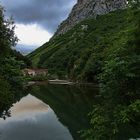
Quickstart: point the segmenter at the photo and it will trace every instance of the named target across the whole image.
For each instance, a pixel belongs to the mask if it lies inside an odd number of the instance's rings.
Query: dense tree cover
[[[98,82],[100,86],[100,102],[98,105],[97,103],[93,105],[93,111],[89,114],[91,118],[91,127],[87,130],[82,133],[84,138],[88,140],[120,140],[120,136],[122,140],[127,140],[130,138],[136,138],[140,137],[140,68],[140,11],[139,7],[140,3],[139,0],[130,0],[128,4],[129,4],[129,8],[124,10],[113,12],[106,15],[100,16],[95,20],[91,19],[84,21],[77,25],[71,30],[65,34],[52,39],[51,41],[45,44],[34,52],[29,55],[34,65],[39,67],[48,68],[50,72],[56,77],[63,78],[68,78],[73,80],[93,82]],[[82,30],[80,25],[88,25],[88,30]]]
[[[0,113],[4,110],[8,110],[9,106],[14,102],[15,98],[15,96],[20,96],[20,92],[23,87],[23,81],[21,69],[23,67],[27,65],[24,62],[25,58],[20,54],[12,49],[16,44],[18,40],[14,33],[14,30],[15,26],[13,20],[11,19],[6,20],[4,17],[4,10],[0,5]]]
[[[101,71],[102,66],[104,62],[105,54],[107,54],[108,48],[115,48],[122,43],[126,43],[128,40],[127,36],[131,36],[131,30],[135,30],[135,22],[129,21],[126,19],[130,16],[127,10],[123,10],[121,11],[117,11],[106,15],[100,16],[95,20],[91,19],[84,21],[77,25],[71,30],[65,34],[57,37],[53,39],[49,42],[45,44],[34,52],[29,55],[29,58],[31,58],[33,65],[36,67],[48,68],[50,73],[55,77],[62,78],[66,78],[78,81],[84,81],[90,82],[97,81],[97,76]],[[81,25],[88,25],[88,29],[83,31]]]
[[[85,132],[83,136],[88,140],[102,140],[100,139],[109,140],[120,140],[120,136],[124,140],[131,138],[139,138],[140,136],[140,79],[140,24],[140,14],[139,9],[137,4],[134,11],[128,11],[131,13],[129,19],[130,20],[136,21],[135,25],[136,29],[132,31],[129,37],[128,41],[124,44],[117,45],[116,48],[109,49],[106,57],[105,58],[105,62],[102,68],[102,72],[100,73],[98,78],[100,85],[101,103],[94,105],[93,110],[89,115],[91,116],[91,128]]]

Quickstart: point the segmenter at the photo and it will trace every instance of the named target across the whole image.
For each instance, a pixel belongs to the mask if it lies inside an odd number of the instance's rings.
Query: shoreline
[[[98,88],[100,86],[96,83],[83,83],[73,82],[66,80],[61,80],[57,79],[55,80],[51,80],[37,81],[29,81],[27,86],[31,86],[35,84],[45,84],[58,85],[62,85],[77,86],[93,86]]]

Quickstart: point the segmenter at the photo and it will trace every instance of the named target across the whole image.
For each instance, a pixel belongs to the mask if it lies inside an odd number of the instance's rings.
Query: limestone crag
[[[69,30],[78,23],[83,20],[89,18],[95,18],[98,16],[96,15],[101,15],[109,13],[109,12],[121,9],[124,9],[126,6],[126,1],[128,0],[78,0],[77,4],[74,6],[72,10],[67,19],[60,24],[57,31],[56,30],[55,36],[66,33]]]

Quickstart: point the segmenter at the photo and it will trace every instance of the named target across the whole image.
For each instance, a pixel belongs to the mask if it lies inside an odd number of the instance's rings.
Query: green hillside
[[[94,19],[89,19],[84,21],[77,25],[71,30],[65,34],[52,39],[51,41],[45,44],[40,48],[35,51],[28,56],[33,62],[34,67],[48,68],[50,74],[55,77],[61,78],[66,78],[81,82],[98,82],[99,86],[99,93],[98,97],[100,101],[97,105],[97,103],[93,104],[93,108],[90,114],[89,113],[91,120],[89,129],[81,132],[82,136],[87,140],[121,140],[127,140],[131,138],[135,138],[135,139],[140,137],[140,68],[140,12],[139,8],[135,9],[130,9],[113,12],[102,16],[98,16],[96,20]],[[83,30],[83,25],[88,25],[88,28]]]
[[[124,10],[120,10],[122,11],[118,11],[102,16],[98,16],[96,20],[94,19],[89,19],[84,21],[77,25],[71,30],[65,34],[57,37],[53,39],[29,55],[29,57],[32,61],[34,67],[48,68],[50,74],[52,74],[56,77],[61,78],[68,78],[74,80],[87,81],[91,82],[92,81],[96,81],[96,75],[99,74],[104,63],[110,54],[114,55],[114,51],[118,50],[124,47],[131,38],[133,38],[133,31],[137,28],[136,21],[131,19],[129,11]],[[82,25],[88,25],[88,29],[82,29]],[[135,15],[136,16],[138,15],[138,11]]]

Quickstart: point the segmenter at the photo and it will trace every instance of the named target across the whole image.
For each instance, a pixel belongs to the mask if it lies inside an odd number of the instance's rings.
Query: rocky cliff
[[[59,25],[57,32],[56,30],[55,36],[66,33],[69,30],[75,25],[81,21],[88,18],[95,18],[99,15],[101,15],[109,13],[109,12],[125,8],[127,0],[78,0],[76,5],[73,8],[70,14],[66,20]]]

